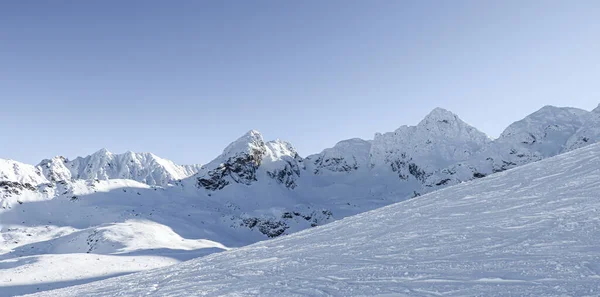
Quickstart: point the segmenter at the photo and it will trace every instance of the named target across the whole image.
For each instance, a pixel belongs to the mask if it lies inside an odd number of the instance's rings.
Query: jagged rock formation
[[[303,161],[291,144],[278,140],[269,142],[265,142],[262,136],[258,131],[252,130],[228,146],[220,156],[202,168],[195,178],[197,182],[198,187],[213,191],[222,189],[228,185],[233,183],[235,184],[250,185],[258,180],[258,175],[265,175],[288,188],[292,189],[296,187],[296,180],[300,175]]]

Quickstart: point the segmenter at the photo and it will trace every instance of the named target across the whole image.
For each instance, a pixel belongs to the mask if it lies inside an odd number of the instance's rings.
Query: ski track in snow
[[[593,145],[566,154],[424,195],[420,197],[350,217],[319,227],[267,241],[170,266],[34,295],[40,297],[99,296],[407,296],[600,296],[600,158],[600,145]]]

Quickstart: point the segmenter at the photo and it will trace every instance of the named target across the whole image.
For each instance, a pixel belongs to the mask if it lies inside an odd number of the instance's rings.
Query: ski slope
[[[170,266],[63,289],[39,293],[33,296],[273,296],[594,296],[600,295],[600,145],[596,144],[578,150],[427,194],[420,197],[350,217],[325,225],[267,241]]]

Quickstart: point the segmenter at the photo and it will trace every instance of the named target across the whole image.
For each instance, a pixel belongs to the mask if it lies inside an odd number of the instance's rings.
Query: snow
[[[215,238],[238,246],[242,243],[227,238],[244,238],[232,235],[236,232],[221,229],[217,221],[221,218],[218,213],[209,213],[211,203],[196,201],[198,197],[173,197],[169,191],[130,180],[91,181],[77,181],[70,185],[69,194],[50,199],[25,202],[17,207],[5,209],[0,215],[0,296],[10,296],[83,283],[103,278],[169,265],[208,254],[229,249],[226,245],[206,238]],[[245,242],[258,241],[254,238]],[[204,227],[205,221],[209,228]]]
[[[356,138],[355,138],[338,142],[333,148],[329,148],[320,153],[320,154],[309,156],[305,159],[309,160],[309,164],[315,164],[311,167],[313,174],[322,174],[326,172],[330,173],[341,172],[347,172],[360,169],[364,170],[367,169],[369,160],[369,153],[371,149],[371,142]]]
[[[569,138],[581,128],[589,112],[580,109],[572,108],[562,108],[550,106],[546,106],[541,109],[528,116],[524,119],[511,124],[500,136],[498,142],[510,143],[526,147],[531,150],[538,152],[542,158],[553,156],[562,152]]]
[[[250,130],[245,134],[225,148],[222,154],[223,157],[229,157],[234,156],[240,153],[250,153],[254,150],[260,150],[265,144],[262,135],[259,131],[255,130]]]
[[[48,182],[38,169],[31,165],[15,161],[14,160],[0,159],[0,181],[10,181],[22,183],[27,183],[35,185],[46,182]]]
[[[95,281],[130,273],[150,269],[172,265],[180,262],[170,257],[148,256],[123,256],[88,254],[81,254],[43,255],[22,257],[15,259],[0,261],[0,292],[2,296],[20,295],[39,291],[43,291]],[[102,264],[102,271],[92,268]]]
[[[149,153],[114,154],[105,149],[88,156],[70,161],[60,156],[42,161],[37,167],[7,160],[0,162],[0,262],[26,258],[78,257],[88,253],[101,256],[93,266],[74,274],[53,278],[47,285],[56,288],[92,280],[101,275],[112,275],[111,265],[116,257],[158,257],[174,260],[158,262],[165,265],[308,229],[435,191],[551,157],[570,150],[569,144],[578,139],[589,138],[575,147],[590,145],[600,139],[600,124],[597,111],[589,112],[577,109],[547,106],[507,128],[500,139],[492,140],[451,112],[440,108],[434,110],[416,126],[402,126],[394,132],[375,135],[374,140],[350,139],[341,141],[333,147],[305,158],[300,157],[292,144],[283,140],[265,141],[259,131],[251,130],[225,148],[222,154],[204,166],[180,166]],[[10,285],[0,286],[0,295],[35,292],[37,281],[16,291]],[[28,274],[43,273],[44,266],[29,266]],[[461,212],[450,216],[469,217],[469,213]],[[9,268],[7,275],[16,270]]]
[[[39,297],[66,296],[346,296],[598,296],[600,288],[600,195],[600,145],[596,144],[555,157],[440,190],[420,197],[350,217],[319,227],[171,266],[34,295]]]
[[[591,143],[597,143],[600,139],[600,105],[582,119],[584,120],[582,127],[580,127],[576,133],[569,138],[565,145],[565,150],[567,151],[583,147]]]
[[[455,114],[440,108],[436,108],[429,114],[416,126],[402,126],[394,132],[382,134],[376,134],[370,151],[372,167],[389,167],[388,164],[398,159],[412,159],[422,167],[429,169],[440,168],[465,160],[488,144],[491,140],[483,133],[459,119]]]
[[[200,165],[177,165],[169,160],[163,159],[151,153],[136,153],[129,151],[122,154],[113,154],[106,149],[102,149],[86,157],[79,157],[71,161],[59,156],[49,160],[44,160],[38,165],[43,171],[50,181],[67,181],[73,179],[81,179],[90,180],[99,179],[103,180],[112,179],[131,179],[151,185],[165,186],[174,181],[188,177],[196,173],[200,169]]]

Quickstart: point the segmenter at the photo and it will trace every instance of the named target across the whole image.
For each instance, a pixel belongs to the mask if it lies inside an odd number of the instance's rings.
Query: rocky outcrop
[[[286,233],[292,226],[297,225],[302,222],[309,224],[310,227],[315,227],[331,221],[333,219],[333,215],[331,211],[323,209],[324,210],[312,210],[314,211],[301,210],[285,211],[279,218],[275,217],[259,217],[243,216],[240,220],[239,226],[246,227],[252,230],[257,230],[268,238],[272,238],[280,236]]]
[[[338,142],[333,148],[329,148],[318,154],[307,157],[307,161],[311,163],[312,173],[317,175],[327,173],[348,173],[362,169],[360,168],[366,169],[369,159],[369,152],[371,148],[371,142],[356,138]]]
[[[228,160],[221,164],[216,168],[209,171],[204,175],[197,178],[198,182],[198,186],[212,191],[221,189],[233,182],[240,184],[248,185],[257,180],[256,173],[262,159],[260,151],[254,151],[253,153],[229,158]]]

